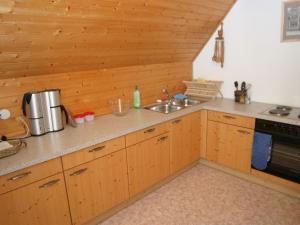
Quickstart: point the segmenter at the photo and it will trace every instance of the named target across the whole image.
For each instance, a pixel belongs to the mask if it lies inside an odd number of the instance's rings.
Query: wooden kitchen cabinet
[[[20,170],[17,171],[3,176],[0,176],[0,194],[8,192],[16,189],[20,187],[25,186],[34,182],[41,180],[45,178],[56,174],[62,172],[62,169],[61,160],[58,158],[51,160]]]
[[[250,129],[254,129],[255,125],[255,118],[237,115],[230,114],[228,113],[213,111],[208,111],[208,120],[219,122],[223,123],[237,126],[242,127],[248,128]]]
[[[74,225],[83,224],[104,212],[125,201],[128,199],[128,182],[126,158],[126,151],[123,149],[92,161],[81,165],[69,170],[65,171],[65,177],[71,213],[72,221]]]
[[[199,160],[200,159],[201,143],[202,122],[201,119],[201,112],[197,112],[187,116],[190,118],[191,124],[191,142],[190,159],[189,157],[190,161],[188,162],[192,163]]]
[[[130,197],[134,196],[144,191],[148,188],[152,186],[165,178],[170,175],[170,142],[169,133],[166,133],[159,136],[157,136],[127,148],[128,171],[129,183],[129,189]]]
[[[91,146],[76,152],[62,156],[62,162],[64,170],[66,170],[72,168],[81,164],[86,163],[93,160],[104,156],[117,151],[125,148],[125,137],[123,136],[118,138],[117,138],[95,145]]]
[[[170,150],[171,166],[171,173],[174,173],[182,169],[196,161],[200,159],[200,153],[201,131],[201,116],[200,111],[174,120],[170,122],[171,152]]]
[[[206,156],[208,160],[213,161],[221,165],[246,173],[250,173],[251,165],[251,158],[252,146],[254,131],[251,129],[246,128],[213,121],[208,121],[207,134],[207,151]]]
[[[70,225],[71,223],[64,180],[63,174],[61,173],[50,177],[4,194],[0,195],[0,201],[1,205],[0,212],[0,225],[5,225]]]
[[[168,132],[168,123],[162,123],[137,131],[126,135],[126,147],[133,145],[151,138],[162,134]]]

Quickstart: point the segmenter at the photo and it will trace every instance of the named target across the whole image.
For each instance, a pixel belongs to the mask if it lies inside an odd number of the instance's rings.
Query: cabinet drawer
[[[60,158],[58,158],[46,162],[29,167],[9,174],[0,177],[0,194],[10,191],[42,179],[58,173],[62,171],[61,161]]]
[[[168,132],[168,124],[166,123],[162,123],[142,130],[129,134],[126,137],[126,146],[130,146],[143,141],[159,135],[164,133]]]
[[[122,137],[104,142],[100,144],[95,145],[73,153],[66,155],[62,157],[62,161],[64,170],[66,170],[76,166],[101,157],[109,154],[119,150],[125,148],[125,137]]]
[[[69,212],[64,180],[63,173],[58,174],[47,178],[10,192],[0,195],[1,208],[0,209],[0,224],[5,225],[71,225],[70,215]]]
[[[213,111],[209,111],[208,114],[208,120],[210,120],[224,123],[238,126],[247,128],[254,129],[255,125],[255,119],[250,117],[240,116],[237,115],[220,112]]]

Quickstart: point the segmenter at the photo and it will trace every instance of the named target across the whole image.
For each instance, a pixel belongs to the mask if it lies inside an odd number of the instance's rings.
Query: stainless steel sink
[[[195,105],[200,104],[200,102],[196,100],[190,100],[190,99],[184,102],[179,102],[173,101],[170,103],[158,103],[154,104],[144,107],[145,109],[153,111],[162,113],[167,114],[181,110],[187,107],[189,107]]]
[[[150,105],[145,107],[145,109],[147,109],[153,111],[159,112],[167,114],[169,113],[178,111],[184,108],[184,106],[177,105],[173,105],[164,103],[158,103],[156,104]]]
[[[200,101],[196,100],[188,99],[185,103],[184,101],[184,106],[187,107],[188,106],[192,106],[200,104]]]

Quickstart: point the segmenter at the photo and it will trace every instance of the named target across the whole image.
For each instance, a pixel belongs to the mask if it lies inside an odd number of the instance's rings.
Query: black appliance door
[[[271,156],[271,158],[265,171],[274,175],[300,183],[300,140],[296,138],[286,137],[288,136],[282,137],[284,136],[273,135],[273,146]]]

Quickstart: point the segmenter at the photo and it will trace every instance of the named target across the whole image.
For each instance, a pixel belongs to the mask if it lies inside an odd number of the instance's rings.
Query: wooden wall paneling
[[[79,1],[72,0],[58,1],[47,1],[37,0],[19,1],[8,0],[0,2],[1,27],[0,79],[13,78],[17,77],[92,70],[150,64],[191,61],[208,40],[215,29],[236,0],[140,0],[111,0],[99,1],[95,0]]]
[[[220,5],[223,6],[226,4],[226,8],[222,8],[226,10],[226,13],[224,14],[223,15],[215,25],[213,22],[212,26],[207,29],[207,33],[211,36],[215,33],[221,23],[230,11],[236,2],[238,0],[232,0],[228,1],[224,0],[226,1],[219,0],[219,1],[215,3],[210,2],[210,3],[206,2],[208,3],[206,4],[218,4],[211,7],[220,7]],[[203,49],[205,45],[206,45],[209,40],[208,38],[199,49],[198,47],[198,50],[194,56],[193,60],[197,59],[196,58]],[[209,29],[210,28],[212,29]]]
[[[0,134],[8,135],[6,134],[15,135],[24,131],[18,125],[15,118],[21,114],[20,110],[22,97],[25,92],[36,90],[42,90],[48,88],[58,88],[62,89],[62,102],[74,113],[78,113],[86,111],[95,111],[97,116],[112,112],[108,103],[110,99],[124,96],[131,101],[134,88],[136,84],[140,86],[142,97],[142,105],[153,103],[158,98],[162,96],[162,89],[167,87],[172,95],[184,91],[185,88],[181,81],[192,79],[192,62],[181,62],[177,63],[146,65],[98,70],[56,74],[41,76],[34,76],[6,79],[0,80],[0,108],[8,108],[12,113],[13,118],[6,121],[0,120]]]

